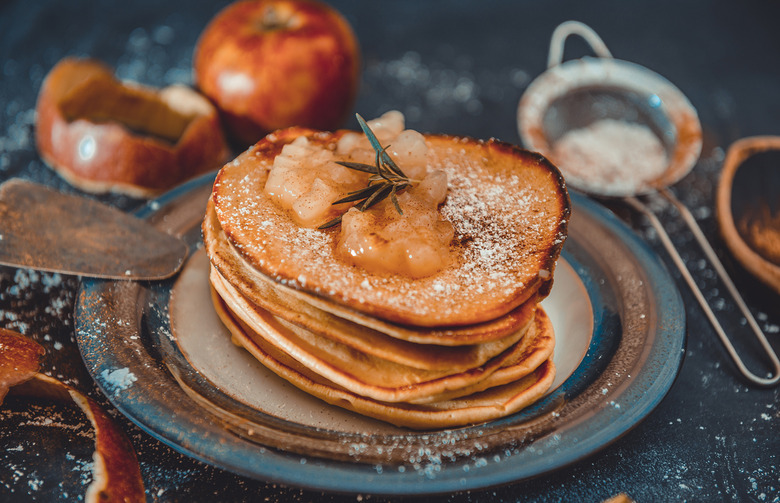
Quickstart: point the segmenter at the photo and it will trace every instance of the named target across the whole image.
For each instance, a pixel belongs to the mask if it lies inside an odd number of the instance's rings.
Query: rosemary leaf
[[[389,196],[398,214],[404,215],[397,198],[397,193],[412,185],[414,181],[407,177],[386,151],[387,147],[382,147],[379,141],[361,116],[357,114],[357,119],[362,129],[376,153],[374,166],[362,163],[343,161],[335,161],[340,165],[358,171],[370,174],[367,187],[350,192],[344,197],[332,203],[334,205],[345,203],[356,202],[356,209],[364,211],[385,199]],[[322,230],[340,224],[343,218],[340,216],[317,227]]]
[[[393,188],[393,186],[387,185],[376,185],[372,187],[377,187],[374,193],[363,201],[358,207],[359,211],[364,211],[384,199],[389,195]]]
[[[377,165],[386,168],[383,170],[379,167],[378,170],[381,174],[381,172],[390,173],[398,177],[407,178],[404,173],[397,164],[396,165],[385,151],[391,146],[389,145],[382,149],[381,155],[382,153],[388,162],[384,162],[380,163],[379,155],[378,153]],[[381,159],[384,161],[384,158]]]
[[[392,202],[395,208],[400,215],[403,215],[403,212],[397,199],[397,187],[393,186],[390,196]]]
[[[366,135],[371,145],[377,153],[382,162],[377,162],[377,166],[387,164],[396,172],[401,174],[401,176],[405,176],[395,163],[386,152],[373,132],[362,117],[358,114],[355,115],[363,131]]]
[[[336,163],[343,166],[353,170],[360,171],[373,174],[378,174],[378,170],[377,167],[372,165],[361,163],[345,161],[336,161]]]
[[[341,215],[319,226],[318,229],[323,230],[328,228],[333,227],[341,223],[342,219]]]
[[[375,194],[377,190],[381,189],[381,185],[371,185],[367,187],[356,191],[348,193],[345,197],[333,202],[333,205],[364,200],[365,199]]]

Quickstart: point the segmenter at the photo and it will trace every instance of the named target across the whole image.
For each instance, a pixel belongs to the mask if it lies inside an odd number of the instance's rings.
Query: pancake
[[[253,330],[231,315],[219,297],[215,295],[214,299],[217,312],[235,340],[240,342],[253,356],[275,373],[300,389],[331,404],[402,427],[417,429],[442,429],[480,423],[512,414],[535,402],[547,392],[555,377],[555,369],[551,359],[546,360],[532,372],[518,380],[461,398],[441,401],[427,404],[389,403],[371,399],[349,391],[303,366],[297,361],[260,337],[253,338],[249,335]]]
[[[252,303],[286,320],[313,331],[326,334],[330,337],[343,340],[347,338],[363,345],[371,345],[378,349],[384,345],[375,344],[377,339],[385,339],[384,335],[412,343],[448,346],[472,346],[471,349],[440,351],[438,365],[444,368],[460,368],[482,363],[518,340],[516,334],[524,330],[532,318],[536,296],[496,320],[469,326],[446,328],[403,326],[376,319],[334,303],[276,283],[253,269],[227,240],[221,230],[210,202],[202,227],[204,243],[212,264],[224,278]],[[468,352],[473,353],[472,359],[458,360],[447,358],[449,354],[463,354]]]
[[[310,142],[332,148],[345,131],[326,133],[300,128],[291,128],[270,134],[223,168],[215,181],[212,198],[219,223],[228,240],[254,270],[280,284],[365,315],[394,323],[426,327],[445,327],[477,324],[504,316],[539,293],[542,297],[549,292],[556,261],[565,238],[570,205],[563,180],[557,169],[541,156],[495,140],[484,141],[426,134],[429,167],[445,171],[450,187],[440,213],[454,226],[455,238],[451,246],[455,260],[438,272],[412,281],[405,275],[372,273],[338,259],[335,254],[338,229],[320,230],[300,227],[266,195],[263,189],[274,159],[284,145],[305,134]]]
[[[524,305],[524,314],[526,322],[512,334],[496,341],[466,346],[441,346],[429,344],[419,344],[397,339],[350,322],[336,318],[330,323],[320,323],[304,317],[300,312],[291,319],[283,315],[279,316],[274,308],[267,309],[261,304],[256,304],[248,297],[244,295],[242,290],[229,282],[215,267],[210,275],[219,283],[226,282],[235,290],[232,294],[241,296],[245,302],[309,331],[314,332],[362,353],[403,365],[419,369],[458,371],[470,369],[483,364],[491,358],[496,356],[520,340],[533,320],[536,304],[529,302]]]
[[[555,342],[554,331],[550,320],[543,308],[539,307],[536,311],[533,323],[510,357],[504,362],[502,366],[485,379],[470,386],[437,395],[435,401],[449,400],[470,395],[495,387],[504,385],[521,379],[534,371],[547,360],[552,358]],[[432,399],[413,400],[413,403],[426,403]]]
[[[429,401],[444,393],[451,395],[454,391],[475,385],[487,378],[507,362],[513,360],[526,349],[521,340],[481,365],[459,371],[447,370],[424,370],[403,365],[361,352],[339,342],[302,328],[272,315],[268,312],[250,303],[213,270],[210,283],[226,309],[246,326],[245,330],[252,339],[261,339],[298,361],[301,365],[352,392],[375,400],[388,402]],[[548,355],[553,351],[550,343],[547,348]],[[434,347],[429,357],[436,358]]]

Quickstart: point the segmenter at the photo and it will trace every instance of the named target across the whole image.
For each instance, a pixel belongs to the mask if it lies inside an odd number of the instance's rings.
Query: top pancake
[[[399,340],[421,345],[486,347],[503,344],[505,340],[523,329],[532,315],[537,298],[533,297],[503,316],[483,323],[444,328],[401,325],[371,317],[342,305],[277,283],[250,266],[227,240],[216,219],[213,203],[209,202],[202,227],[204,245],[210,260],[221,276],[253,303],[280,317],[316,332],[332,334],[337,333],[362,340],[367,344],[375,344],[377,336],[383,334]],[[438,363],[450,368],[457,365],[445,355],[461,350],[440,349]]]
[[[449,193],[439,211],[455,228],[455,238],[452,244],[455,259],[449,266],[430,276],[414,279],[402,275],[373,273],[342,261],[334,255],[339,228],[320,230],[299,227],[286,213],[267,197],[263,189],[274,159],[285,145],[301,135],[307,135],[310,141],[332,148],[345,132],[326,133],[293,127],[269,135],[223,168],[217,176],[212,195],[217,218],[228,239],[251,266],[278,282],[389,321],[422,326],[451,326],[479,323],[504,315],[539,291],[544,295],[549,291],[555,265],[566,234],[570,203],[562,177],[556,168],[541,156],[495,140],[484,141],[427,134],[429,168],[445,170],[449,180]]]

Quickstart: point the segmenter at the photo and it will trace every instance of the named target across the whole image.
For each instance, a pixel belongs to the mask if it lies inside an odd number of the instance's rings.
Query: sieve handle
[[[676,207],[681,215],[743,314],[772,363],[775,374],[771,377],[759,377],[749,370],[740,357],[693,278],[657,217],[636,197],[629,197],[625,199],[631,206],[645,215],[658,233],[662,243],[693,293],[716,332],[719,338],[740,372],[745,378],[757,385],[767,387],[776,385],[780,380],[780,361],[729,276],[725,269],[690,212],[668,189],[662,189],[658,192]]]
[[[565,42],[568,37],[573,34],[579,35],[587,42],[598,57],[605,58],[612,58],[612,55],[601,38],[596,33],[593,29],[583,23],[576,21],[567,21],[557,26],[552,35],[548,60],[548,69],[562,63]]]

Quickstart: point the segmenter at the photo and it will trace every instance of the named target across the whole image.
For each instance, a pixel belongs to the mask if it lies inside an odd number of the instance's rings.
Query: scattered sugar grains
[[[120,391],[130,388],[137,379],[137,378],[127,367],[119,369],[111,370],[107,369],[103,370],[100,375],[106,386],[116,394]]]
[[[444,61],[434,65],[427,64],[423,56],[415,51],[407,51],[399,59],[371,62],[366,69],[364,77],[368,86],[378,90],[377,95],[385,98],[386,102],[378,103],[377,110],[383,110],[395,107],[400,103],[406,104],[402,111],[409,122],[425,122],[425,110],[435,109],[460,117],[465,113],[471,116],[479,116],[493,102],[501,102],[507,89],[519,89],[525,87],[530,79],[528,72],[521,69],[508,67],[495,71],[482,70],[476,73],[471,70],[475,63],[469,57],[459,56],[456,61]]]
[[[116,68],[116,75],[123,79],[143,82],[150,85],[161,86],[176,83],[191,84],[192,77],[189,62],[190,55],[185,52],[178,53],[171,51],[170,43],[176,38],[176,30],[168,25],[161,25],[148,30],[142,27],[138,27],[131,32],[125,47],[125,52],[119,59]]]
[[[60,274],[39,272],[34,270],[3,268],[0,272],[0,323],[4,328],[17,331],[23,334],[31,334],[31,315],[35,320],[35,329],[40,333],[46,332],[49,327],[40,325],[48,320],[35,315],[42,306],[45,314],[56,319],[58,323],[70,324],[69,314],[72,308],[76,279],[65,281]],[[47,305],[41,306],[42,299],[46,301]]]
[[[85,488],[92,480],[94,461],[88,454],[94,441],[94,433],[89,423],[80,411],[60,410],[57,404],[41,405],[34,402],[24,406],[24,410],[18,410],[13,407],[3,410],[3,425],[12,426],[0,430],[0,445],[7,444],[5,456],[0,457],[5,467],[5,477],[0,477],[0,486],[6,490],[5,495],[14,494],[18,497],[7,501],[28,501],[34,494],[57,494],[56,486],[62,489],[78,484]],[[49,466],[40,461],[45,458],[46,449],[41,447],[41,439],[50,436],[66,443],[69,450],[64,452],[65,461],[62,467]],[[30,436],[18,433],[29,428],[42,434]],[[60,501],[76,501],[68,498],[67,491],[62,491]],[[86,451],[82,450],[82,446],[89,446]],[[77,490],[79,494],[83,494],[83,490]]]
[[[12,163],[12,157],[15,152],[28,150],[34,147],[33,136],[35,120],[35,109],[19,110],[13,106],[16,102],[12,102],[6,108],[6,112],[13,121],[9,123],[8,127],[0,137],[0,173],[4,172],[10,168]]]

